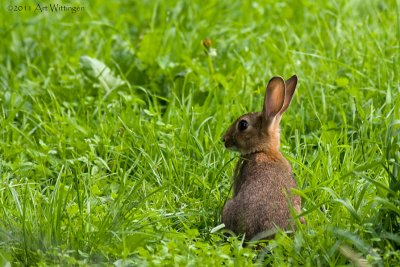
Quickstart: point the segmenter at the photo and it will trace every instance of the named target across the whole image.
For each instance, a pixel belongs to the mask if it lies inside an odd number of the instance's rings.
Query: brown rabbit
[[[268,83],[262,112],[254,112],[243,115],[234,122],[223,136],[223,141],[226,148],[241,152],[241,158],[236,167],[233,188],[233,198],[227,201],[223,210],[222,221],[228,229],[238,234],[243,232],[247,240],[254,238],[257,239],[262,233],[275,232],[277,227],[286,229],[292,226],[290,209],[291,205],[299,214],[301,209],[301,200],[299,196],[291,195],[291,188],[297,188],[296,183],[293,178],[290,164],[283,156],[279,150],[280,145],[279,124],[282,114],[289,106],[297,84],[297,76],[295,75],[286,81],[279,77],[273,77]]]

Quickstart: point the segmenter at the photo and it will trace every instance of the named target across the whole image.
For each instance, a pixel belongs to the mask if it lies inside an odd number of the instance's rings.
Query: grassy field
[[[394,1],[274,1],[38,1],[6,1],[1,2],[0,52],[0,265],[44,265],[186,266],[243,266],[262,265],[345,266],[399,266],[400,260],[400,1]],[[220,222],[221,210],[230,193],[233,171],[238,155],[224,149],[220,137],[234,119],[245,112],[261,110],[266,82],[274,75],[289,77],[295,73],[299,78],[299,85],[292,102],[281,123],[281,149],[292,165],[303,202],[303,215],[308,222],[293,233],[279,232],[273,241],[245,245],[242,236],[225,235],[223,230],[211,232]],[[84,10],[52,10],[58,2]],[[211,38],[211,49],[207,54],[201,40]]]

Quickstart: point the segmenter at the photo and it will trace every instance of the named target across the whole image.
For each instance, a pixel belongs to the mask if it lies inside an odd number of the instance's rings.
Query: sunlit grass
[[[8,11],[5,3],[1,8],[0,42],[0,263],[35,265],[84,265],[98,263],[121,265],[231,265],[246,266],[267,264],[278,265],[334,266],[362,262],[380,266],[394,266],[400,263],[400,202],[399,160],[400,156],[400,86],[399,71],[400,25],[398,1],[370,1],[367,5],[359,1],[304,2],[206,1],[201,2],[123,1],[119,3],[85,2],[85,12],[77,14],[57,13],[40,14]],[[259,244],[244,244],[242,235],[236,237],[222,231],[211,232],[220,222],[221,209],[229,196],[236,155],[224,150],[219,138],[234,119],[245,112],[260,110],[266,83],[274,74],[288,77],[294,74],[299,76],[299,87],[282,122],[282,151],[291,163],[300,189],[295,192],[303,198],[303,215],[307,222],[292,233],[279,232],[273,241]],[[201,42],[209,37],[217,54],[207,53]]]

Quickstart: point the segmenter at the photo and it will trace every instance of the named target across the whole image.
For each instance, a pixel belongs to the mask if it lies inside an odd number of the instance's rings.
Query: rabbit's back
[[[255,153],[243,159],[239,162],[237,174],[234,185],[234,196],[226,205],[223,212],[223,221],[227,228],[235,232],[245,232],[248,239],[263,231],[271,229],[275,226],[285,229],[289,227],[291,218],[289,201],[292,200],[294,206],[300,205],[300,198],[297,196],[290,197],[290,188],[296,188],[296,184],[292,176],[292,172],[289,164],[283,156],[279,154],[275,155],[267,155],[263,153]]]

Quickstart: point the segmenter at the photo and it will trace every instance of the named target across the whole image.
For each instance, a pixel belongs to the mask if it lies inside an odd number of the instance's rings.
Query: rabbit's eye
[[[238,124],[238,129],[239,131],[243,131],[247,129],[249,124],[248,123],[246,120],[240,120]]]

